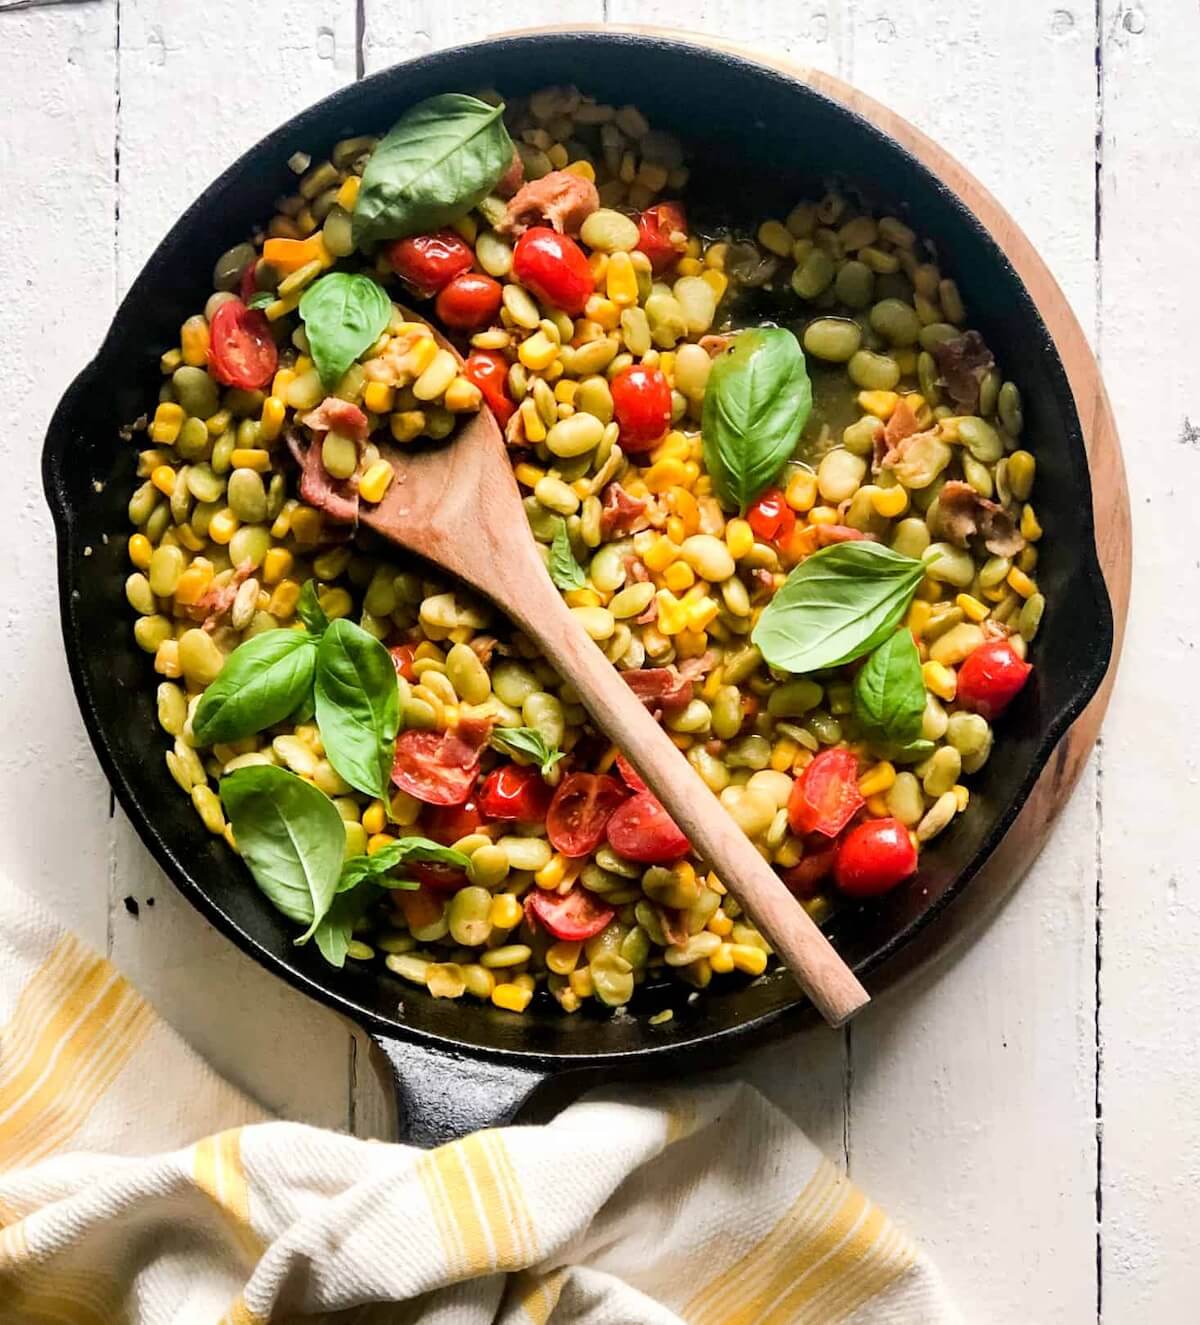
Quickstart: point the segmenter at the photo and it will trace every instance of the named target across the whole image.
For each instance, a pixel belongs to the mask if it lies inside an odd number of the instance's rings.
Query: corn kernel
[[[1020,551],[1017,557],[1017,568],[1027,574],[1031,574],[1036,569],[1038,562],[1038,549],[1034,546],[1028,545]]]
[[[732,930],[734,920],[727,916],[722,908],[718,908],[710,918],[706,926],[709,931],[721,937],[727,937]]]
[[[922,675],[925,686],[938,698],[948,702],[955,698],[957,682],[956,672],[939,662],[929,661],[922,664]]]
[[[347,212],[353,212],[361,183],[361,176],[350,174],[339,188],[336,197],[336,204]]]
[[[565,167],[565,172],[575,174],[592,182],[595,180],[595,170],[590,161],[584,159],[580,159],[572,162]]]
[[[876,417],[884,420],[888,419],[898,403],[900,398],[897,393],[891,391],[871,390],[865,390],[858,393],[857,402],[864,411]]]
[[[167,401],[159,403],[149,430],[150,439],[159,444],[171,445],[177,440],[184,418],[184,410],[176,403]]]
[[[389,413],[393,407],[395,399],[395,389],[381,382],[369,382],[364,389],[363,402],[365,408],[372,413],[381,414]]]
[[[588,264],[594,285],[598,287],[605,279],[608,261],[608,254],[594,250],[588,257]]]
[[[733,944],[723,943],[708,959],[712,971],[716,974],[730,974],[734,969],[734,965],[732,953]],[[732,922],[730,922],[730,931],[732,928]]]
[[[676,598],[669,590],[663,589],[656,594],[658,605],[657,628],[663,635],[676,635],[687,627],[687,606]]]
[[[264,442],[271,442],[278,438],[282,429],[286,414],[286,408],[283,400],[276,396],[271,395],[264,399],[260,422],[260,436]]]
[[[545,440],[547,431],[544,423],[532,397],[527,397],[521,404],[519,409],[526,440],[532,443],[538,443]]]
[[[228,544],[241,523],[230,509],[226,507],[216,513],[210,521],[208,529],[208,536],[214,542],[220,545]]]
[[[502,983],[496,985],[491,994],[491,1001],[495,1007],[517,1013],[523,1012],[527,1007],[532,997],[532,991],[513,983]]]
[[[932,614],[932,607],[930,603],[917,599],[911,604],[906,621],[906,627],[915,637],[920,638],[928,624]]]
[[[725,540],[727,548],[735,560],[741,560],[749,554],[753,547],[755,541],[753,531],[747,521],[740,519],[733,519],[728,522],[725,529]]]
[[[513,928],[520,923],[523,913],[523,908],[519,899],[511,894],[502,893],[495,896],[492,901],[489,915],[492,925],[497,928],[508,929]]]
[[[286,399],[289,389],[296,380],[298,375],[294,369],[282,368],[275,373],[269,395],[282,399]]]
[[[798,839],[789,835],[778,849],[774,853],[774,863],[785,869],[790,868],[799,863],[803,856],[803,845]]]
[[[189,366],[202,367],[206,365],[208,358],[210,336],[208,324],[203,315],[195,315],[184,322],[181,329],[181,353],[183,362]]]
[[[865,798],[865,806],[869,814],[873,817],[880,818],[889,817],[890,813],[886,797],[882,792]]]
[[[722,299],[728,287],[728,279],[722,270],[706,269],[701,274],[701,278],[713,291],[718,302]]]
[[[181,546],[194,553],[203,551],[205,544],[203,539],[196,535],[189,524],[185,523],[174,527],[174,534]]]
[[[532,489],[540,480],[546,476],[546,471],[528,462],[523,462],[515,466],[514,474],[520,484]]]
[[[734,968],[741,972],[755,976],[760,975],[765,971],[767,962],[767,955],[762,948],[749,944],[733,944],[729,946]]]
[[[174,639],[166,639],[160,644],[156,652],[153,665],[156,672],[170,679],[176,679],[182,675],[178,653],[178,641]]]
[[[165,375],[170,375],[180,366],[183,361],[181,350],[177,348],[172,348],[164,353],[160,358],[160,370]]]
[[[707,596],[686,605],[686,623],[689,631],[699,632],[704,630],[715,618],[719,612],[719,606],[715,600]]]
[[[294,614],[301,590],[301,585],[293,579],[283,579],[276,586],[271,595],[268,605],[268,612],[281,621],[289,620]]]
[[[838,523],[839,517],[837,510],[831,507],[822,505],[813,507],[808,513],[808,523],[815,525],[830,525]]]
[[[271,458],[268,451],[258,448],[235,448],[231,454],[231,464],[234,469],[250,469],[260,473],[268,472],[271,467]]]
[[[1041,538],[1043,530],[1037,518],[1032,505],[1027,504],[1023,506],[1020,522],[1020,531],[1023,537],[1030,543],[1036,542]]]
[[[149,566],[153,551],[153,546],[144,534],[136,533],[130,536],[127,546],[129,558],[132,564],[139,569],[146,570]]]
[[[369,836],[367,847],[367,854],[372,855],[388,846],[392,845],[396,840],[394,835],[384,832],[378,832]]]
[[[875,512],[882,517],[893,518],[903,514],[907,510],[909,503],[908,491],[900,484],[890,488],[875,488],[871,495],[871,503]]]
[[[176,478],[175,470],[168,465],[157,465],[150,475],[151,484],[166,496],[170,496],[174,489]]]
[[[211,437],[218,437],[228,430],[232,423],[232,413],[227,409],[221,409],[206,421],[206,427]]]
[[[557,403],[573,405],[578,389],[578,383],[568,379],[563,379],[556,384],[553,391],[554,397]]]
[[[693,629],[689,628],[680,632],[675,638],[676,653],[679,658],[701,657],[708,647],[708,636],[704,629]]]
[[[666,587],[678,594],[683,592],[692,587],[696,579],[695,574],[689,565],[681,559],[668,566],[663,574],[663,579]]]
[[[955,784],[952,788],[956,800],[957,812],[962,813],[967,809],[970,797],[969,789],[965,785],[959,784]]]
[[[628,253],[619,251],[609,255],[605,273],[605,287],[608,298],[619,308],[631,307],[638,302],[637,276],[631,259]]]
[[[817,494],[816,474],[806,470],[797,470],[788,481],[785,491],[785,499],[792,510],[802,512],[809,511],[813,508]]]
[[[689,477],[688,464],[675,459],[666,459],[653,464],[644,472],[643,479],[649,492],[659,494],[676,485],[684,484]]]
[[[176,604],[180,606],[194,606],[208,590],[214,575],[213,567],[207,562],[194,563],[182,572],[176,584],[174,596]]]
[[[606,332],[615,331],[619,325],[621,310],[614,301],[599,294],[594,294],[587,299],[584,311],[586,318],[596,323]]]
[[[870,797],[886,791],[891,788],[896,779],[896,772],[894,767],[889,761],[882,761],[871,768],[858,780],[858,791],[865,797]]]
[[[964,592],[957,595],[955,599],[956,606],[961,609],[969,620],[976,623],[983,621],[989,615],[990,609],[986,604],[980,601],[972,595]]]
[[[789,737],[781,737],[772,747],[769,761],[769,765],[773,770],[785,772],[790,769],[796,753],[799,748],[798,743]]]
[[[263,563],[261,575],[264,583],[269,584],[276,584],[291,571],[294,565],[294,556],[288,549],[279,547],[272,547],[267,552]]]
[[[382,459],[369,466],[359,483],[359,494],[362,499],[370,503],[376,503],[381,500],[393,480],[394,472],[390,463]]]
[[[383,832],[387,824],[386,812],[381,802],[375,801],[363,812],[361,821],[363,829],[371,836]]]
[[[762,223],[758,229],[757,236],[758,242],[769,251],[781,257],[787,257],[791,255],[793,238],[782,222],[772,219]]]
[[[1023,598],[1029,598],[1036,590],[1036,584],[1026,573],[1017,567],[1013,567],[1009,572],[1006,578],[1007,585]]]
[[[566,591],[563,596],[566,603],[569,607],[599,607],[604,605],[602,597],[593,589],[585,587],[583,588]]]
[[[277,299],[265,307],[264,311],[268,320],[274,322],[294,311],[297,307],[303,293],[303,289],[294,291],[284,298]]]
[[[399,443],[411,442],[422,433],[426,424],[426,418],[423,410],[416,409],[397,412],[389,415],[389,427],[393,439]]]
[[[664,572],[679,556],[679,548],[672,540],[663,536],[658,536],[657,540],[643,555],[643,560],[647,568],[654,572]]]
[[[478,235],[478,226],[474,217],[469,214],[452,222],[451,227],[469,244],[473,245]]]
[[[538,330],[522,342],[518,349],[518,358],[527,369],[537,372],[545,369],[559,356],[560,348],[544,331]]]
[[[352,597],[346,589],[339,587],[333,587],[319,594],[320,605],[327,616],[332,620],[349,616],[354,606]]]
[[[574,941],[561,941],[552,945],[547,949],[545,957],[547,967],[554,973],[560,975],[569,975],[577,966],[582,944]]]
[[[561,853],[555,853],[549,862],[535,873],[534,882],[540,887],[546,889],[557,888],[566,876],[567,860]]]

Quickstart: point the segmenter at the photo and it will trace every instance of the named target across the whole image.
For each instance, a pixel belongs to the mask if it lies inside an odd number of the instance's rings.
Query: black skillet
[[[636,103],[654,123],[686,140],[693,171],[688,205],[737,219],[776,216],[836,178],[879,209],[898,213],[936,243],[943,267],[958,279],[977,327],[1023,392],[1027,432],[1039,460],[1039,514],[1050,532],[1038,573],[1050,605],[1037,643],[1035,679],[1005,718],[994,756],[974,782],[969,810],[922,860],[920,878],[874,907],[840,914],[834,933],[843,954],[876,990],[911,958],[935,918],[966,889],[1008,828],[1057,742],[1099,686],[1112,650],[1112,614],[1095,552],[1090,484],[1083,439],[1065,373],[1042,318],[1003,253],[957,197],[894,141],[843,106],[790,78],[736,56],[660,38],[591,32],[509,37],[427,56],[373,76],[322,101],[265,138],[208,188],[170,231],[124,299],[98,355],[67,390],[49,426],[43,458],[44,486],[56,525],[61,614],[69,666],[87,730],[122,806],[159,864],[200,911],[258,962],[362,1025],[383,1050],[394,1070],[403,1136],[426,1144],[509,1118],[537,1088],[562,1074],[637,1077],[699,1069],[802,1024],[808,1016],[789,977],[779,974],[689,1000],[687,990],[656,992],[651,1010],[673,1003],[674,1019],[652,1027],[645,1016],[563,1016],[555,1006],[514,1015],[468,1002],[431,999],[378,969],[330,969],[312,946],[294,947],[294,928],[267,904],[224,844],[208,835],[165,771],[149,659],[134,646],[124,595],[126,514],[137,449],[118,437],[122,425],[142,414],[158,389],[160,353],[209,293],[212,261],[273,212],[273,199],[295,186],[286,162],[298,150],[320,159],[341,137],[385,130],[407,106],[436,92],[493,86],[514,95],[551,83],[573,82],[606,101]]]

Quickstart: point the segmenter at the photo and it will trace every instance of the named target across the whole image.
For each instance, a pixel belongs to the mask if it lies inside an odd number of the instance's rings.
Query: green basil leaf
[[[335,387],[352,363],[379,338],[391,320],[393,308],[390,298],[377,282],[365,276],[333,271],[308,287],[299,303],[299,312],[305,327],[312,359],[326,388]]]
[[[272,303],[278,298],[277,294],[269,291],[262,291],[256,294],[247,302],[247,307],[251,309],[264,309]]]
[[[314,941],[326,961],[339,969],[343,967],[355,926],[362,918],[371,902],[379,894],[369,886],[362,886],[339,892],[334,898],[327,913],[317,925],[313,935]]]
[[[260,765],[240,768],[220,780],[220,798],[231,823],[240,852],[260,889],[279,911],[308,929],[297,942],[307,941],[327,913],[337,891],[345,845],[345,827],[337,808],[323,792],[294,774],[276,766]]]
[[[385,887],[403,890],[413,889],[420,885],[412,881],[386,878],[394,868],[411,861],[444,864],[465,871],[470,859],[464,854],[418,836],[410,836],[398,840],[372,854],[352,857],[344,862],[338,887],[338,892],[347,891],[367,878]]]
[[[302,588],[297,605],[296,612],[309,634],[320,637],[329,626],[329,620],[320,604],[317,593],[315,580],[310,579],[305,582]]]
[[[433,230],[463,216],[491,191],[512,162],[513,146],[502,120],[503,105],[493,106],[465,94],[447,93],[426,100],[409,109],[377,145],[367,162],[353,212],[352,235],[356,245]]]
[[[933,741],[922,739],[916,739],[891,752],[889,757],[896,762],[906,764],[913,764],[921,762],[932,755],[936,747]]]
[[[719,500],[725,507],[742,511],[774,480],[793,453],[812,406],[812,390],[801,345],[790,331],[779,328],[756,328],[738,333],[731,347],[714,360],[705,391],[702,412],[703,457]]]
[[[867,540],[830,545],[808,557],[793,569],[782,587],[768,603],[750,637],[770,666],[791,673],[807,673],[853,661],[882,643],[901,621],[925,572],[924,563]]]
[[[559,590],[570,590],[584,587],[586,583],[586,576],[574,557],[565,521],[560,518],[557,523],[556,531],[550,550],[548,566],[551,579]]]
[[[394,758],[395,739],[399,726],[399,695],[395,669],[389,653],[378,640],[347,619],[335,620],[322,635],[318,648],[315,681],[316,716],[327,758],[342,778],[363,793],[386,800]]]
[[[198,745],[235,741],[262,730],[288,717],[311,692],[317,652],[314,639],[306,633],[290,629],[270,630],[247,640],[230,654],[217,678],[204,692],[192,721],[193,734]]]
[[[537,763],[543,776],[549,773],[556,763],[564,757],[564,752],[548,743],[540,731],[534,728],[522,727],[499,727],[493,730],[490,741],[493,747],[508,753],[518,753],[528,756]]]
[[[886,638],[872,653],[855,677],[852,694],[854,712],[868,741],[888,751],[905,748],[920,738],[926,698],[919,653],[908,629],[899,629]]]

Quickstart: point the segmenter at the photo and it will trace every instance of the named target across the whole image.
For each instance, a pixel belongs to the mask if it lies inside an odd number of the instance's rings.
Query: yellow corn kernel
[[[421,434],[425,427],[426,421],[424,410],[406,410],[390,414],[389,419],[389,426],[393,439],[399,443],[406,443],[412,441]]]
[[[687,606],[676,598],[669,590],[663,589],[656,594],[658,605],[657,628],[663,635],[676,635],[687,627]]]
[[[724,682],[723,678],[724,674],[722,667],[718,665],[705,678],[701,686],[701,697],[708,701],[714,700]]]
[[[889,817],[890,812],[885,794],[879,793],[865,798],[865,806],[869,814],[873,817],[880,818]]]
[[[934,661],[929,661],[922,664],[922,674],[924,683],[927,689],[940,699],[949,702],[955,698],[957,682],[956,673],[949,667]]]
[[[546,369],[558,356],[561,347],[541,330],[537,330],[522,342],[518,349],[518,359],[528,369],[536,372]]]
[[[1006,584],[1023,598],[1029,598],[1036,590],[1036,584],[1024,571],[1014,566],[1009,572],[1006,578]]]
[[[578,589],[566,591],[562,597],[569,607],[599,607],[604,605],[603,600],[599,593],[590,588],[585,587]]]
[[[721,937],[727,937],[732,930],[734,920],[727,916],[722,908],[718,908],[710,918],[706,926],[709,931]]]
[[[208,536],[214,542],[220,545],[228,544],[237,530],[240,523],[238,519],[227,506],[215,514],[209,523]]]
[[[587,319],[597,324],[606,332],[613,331],[619,326],[621,310],[616,303],[600,294],[592,294],[588,299],[585,305],[584,314]]]
[[[756,976],[762,974],[765,970],[767,962],[767,955],[761,948],[751,944],[734,944],[729,945],[734,968],[744,973]]]
[[[280,399],[286,399],[289,389],[296,380],[298,375],[294,369],[282,368],[276,372],[272,381],[270,395]]]
[[[730,520],[727,524],[725,530],[725,541],[728,549],[735,560],[740,560],[749,554],[753,547],[755,541],[753,531],[747,521],[739,518]]]
[[[547,967],[554,973],[560,975],[568,975],[576,968],[582,946],[581,942],[567,941],[560,941],[550,946],[546,951],[545,958]]]
[[[897,393],[891,391],[871,390],[863,390],[858,393],[857,402],[864,411],[883,420],[888,419],[898,403],[900,398]]]
[[[165,375],[170,375],[180,366],[183,360],[181,351],[176,347],[165,352],[160,358],[160,370]]]
[[[523,462],[515,466],[514,474],[520,484],[532,489],[540,480],[546,476],[546,471],[528,462]]]
[[[713,598],[706,596],[698,600],[690,603],[686,606],[686,618],[688,631],[701,632],[715,619],[719,612],[719,605]]]
[[[652,462],[658,462],[666,460],[674,460],[682,462],[689,459],[691,452],[690,442],[684,434],[676,430],[668,432],[661,443],[652,450],[651,455]]]
[[[205,545],[204,540],[196,535],[189,524],[185,523],[174,527],[174,533],[181,546],[192,552],[199,552],[203,550]]]
[[[346,589],[339,587],[335,587],[327,590],[319,595],[319,601],[324,612],[331,620],[349,616],[354,606],[352,597]]]
[[[273,547],[268,550],[264,559],[261,574],[263,582],[267,584],[276,584],[291,571],[294,565],[294,556],[288,549],[280,547]]]
[[[353,174],[347,177],[340,186],[336,196],[336,204],[348,212],[353,212],[361,183],[361,177]]]
[[[772,746],[769,762],[769,767],[776,771],[786,772],[790,769],[799,747],[796,741],[788,737],[782,737]]]
[[[694,257],[683,257],[676,263],[676,271],[679,276],[697,276],[702,274],[704,270],[703,262],[699,259]]]
[[[289,276],[315,263],[318,270],[331,266],[335,260],[329,252],[320,231],[303,239],[271,237],[263,245],[263,259],[282,276]]]
[[[495,928],[510,929],[520,923],[523,913],[523,908],[519,899],[512,894],[502,893],[495,896],[492,901],[489,915],[491,923]]]
[[[482,393],[479,387],[465,377],[460,375],[455,377],[445,391],[442,404],[453,413],[465,413],[478,411],[482,404]]]
[[[206,427],[211,437],[218,437],[228,430],[232,423],[232,413],[227,409],[221,409],[206,421]]]
[[[402,359],[400,366],[403,372],[411,374],[413,378],[419,378],[431,364],[437,355],[438,347],[434,338],[421,327],[421,333],[414,342]]]
[[[566,172],[575,174],[592,182],[595,180],[595,170],[590,161],[583,159],[579,159],[569,164],[564,168]]]
[[[416,823],[423,804],[402,790],[397,789],[392,795],[390,802],[390,812],[393,822],[403,827],[410,827]]]
[[[824,505],[813,507],[808,513],[808,523],[818,525],[829,525],[838,523],[839,516],[836,509]]]
[[[153,552],[153,547],[148,538],[143,533],[136,533],[130,536],[127,546],[129,558],[132,564],[139,569],[143,570],[148,569]]]
[[[157,465],[150,475],[150,480],[154,487],[167,496],[171,495],[174,489],[176,478],[175,470],[168,465]]]
[[[1043,530],[1037,518],[1032,505],[1026,503],[1023,507],[1020,522],[1020,531],[1023,537],[1030,543],[1036,542],[1041,538]]]
[[[174,596],[176,604],[180,606],[192,606],[199,602],[210,586],[214,573],[212,565],[205,561],[194,563],[182,572],[176,584]]]
[[[666,459],[653,464],[644,472],[643,479],[649,492],[656,494],[662,493],[672,486],[685,484],[689,477],[688,464],[675,459]],[[691,479],[694,483],[694,474]]]
[[[637,276],[631,259],[628,253],[619,251],[609,255],[609,259],[605,271],[605,287],[608,298],[619,308],[631,307],[638,302]]]
[[[268,320],[274,322],[294,311],[298,305],[304,290],[297,290],[283,298],[277,299],[265,307],[264,311]]]
[[[380,801],[374,801],[362,814],[362,826],[367,833],[372,836],[383,832],[387,824],[387,819],[385,809]]]
[[[871,768],[858,780],[858,791],[865,797],[870,797],[886,791],[891,788],[896,779],[896,772],[894,767],[889,761],[882,761]]]
[[[957,595],[955,599],[956,606],[961,609],[969,620],[976,623],[983,621],[989,615],[990,609],[987,605],[972,595],[964,592]]]
[[[521,1013],[526,1009],[532,997],[532,991],[514,983],[502,983],[496,985],[491,994],[491,1001],[495,1007],[517,1013]]]
[[[190,366],[202,367],[207,364],[210,338],[208,323],[201,314],[187,318],[181,329],[181,352],[183,362]]]
[[[969,789],[964,784],[955,784],[951,789],[955,796],[957,810],[960,814],[967,809],[970,797]]]
[[[560,404],[573,405],[578,389],[578,382],[567,379],[563,379],[555,384],[553,392],[555,401]]]
[[[679,548],[673,541],[664,536],[659,536],[656,541],[646,552],[642,558],[647,568],[654,572],[664,572],[679,556]]]
[[[774,863],[783,868],[790,868],[799,863],[803,856],[803,846],[799,839],[789,835],[775,852],[773,857]]]
[[[267,610],[273,616],[282,621],[290,619],[294,614],[301,590],[301,586],[296,580],[284,579],[277,584],[270,597]]]
[[[181,406],[174,402],[159,402],[149,429],[150,439],[159,444],[171,445],[177,440],[184,418],[184,412]]]
[[[538,443],[545,440],[547,431],[536,405],[532,397],[527,397],[520,405],[519,410],[526,440],[533,443]]]
[[[728,243],[723,240],[712,244],[705,250],[704,257],[705,265],[710,269],[721,271],[724,269],[729,247]]]
[[[871,504],[876,513],[882,517],[893,518],[903,514],[907,510],[909,503],[908,491],[900,484],[890,488],[875,488],[871,495]]]
[[[682,545],[686,537],[687,532],[683,521],[680,517],[672,515],[668,519],[665,526],[665,531],[668,538],[678,545]]]
[[[694,572],[686,562],[679,560],[668,566],[663,574],[663,579],[666,587],[678,594],[685,591],[694,585],[696,577]]]
[[[594,286],[599,287],[603,282],[605,278],[608,260],[608,254],[596,251],[588,255],[588,266],[593,279]]]
[[[394,835],[384,832],[378,832],[369,837],[367,845],[367,854],[372,855],[388,846],[392,845],[396,840]]]
[[[712,972],[716,974],[730,974],[734,969],[734,965],[732,953],[733,944],[723,943],[708,959]],[[732,929],[732,921],[729,928]]]
[[[1031,574],[1036,569],[1038,562],[1038,551],[1035,546],[1027,545],[1018,555],[1016,564],[1019,569],[1027,574]]]
[[[923,633],[932,615],[932,607],[930,603],[917,599],[911,604],[906,621],[906,628],[918,639]]]
[[[788,481],[785,491],[785,499],[792,510],[802,512],[812,510],[817,497],[817,483],[815,474],[806,470],[797,470]]]
[[[380,501],[393,480],[394,472],[390,463],[382,459],[372,464],[365,472],[359,484],[359,495],[368,503],[376,503]]]
[[[728,279],[723,271],[708,268],[701,273],[701,278],[713,291],[718,302],[722,299],[728,287]]]
[[[555,853],[549,862],[535,873],[534,882],[540,887],[546,889],[557,888],[564,880],[567,868],[567,859],[560,853]]]
[[[235,448],[231,454],[231,464],[234,469],[250,469],[260,473],[268,472],[271,467],[271,458],[268,451],[258,448]]]
[[[363,402],[365,408],[372,413],[381,414],[389,413],[393,408],[395,397],[395,389],[381,382],[369,382],[364,389]]]
[[[699,657],[703,655],[708,646],[708,636],[704,629],[689,629],[682,630],[675,638],[676,651],[679,658]]]

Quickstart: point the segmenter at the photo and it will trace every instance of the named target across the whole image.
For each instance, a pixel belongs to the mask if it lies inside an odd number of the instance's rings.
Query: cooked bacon
[[[619,482],[613,481],[606,486],[603,493],[603,501],[601,517],[601,529],[604,537],[631,532],[645,514],[647,506],[645,499],[634,498],[623,489]]]
[[[640,701],[650,710],[660,709],[669,711],[686,707],[693,695],[693,681],[682,676],[674,666],[625,671],[621,674]]]
[[[514,146],[510,165],[496,185],[496,192],[500,198],[509,199],[518,191],[524,180],[524,166],[523,161],[516,147]]]
[[[819,525],[808,526],[815,534],[815,541],[819,548],[850,541],[876,541],[873,536],[851,527],[839,524]]]
[[[306,447],[297,432],[293,429],[288,431],[285,439],[289,451],[300,467],[299,495],[304,502],[321,511],[334,521],[353,525],[357,523],[359,502],[357,474],[346,480],[333,480],[322,464],[320,445],[315,442]]]
[[[907,437],[919,431],[916,415],[905,398],[901,398],[893,410],[884,430],[884,439],[889,449],[896,447]]]
[[[320,432],[335,431],[350,437],[359,443],[365,442],[368,435],[368,422],[366,414],[357,406],[350,402],[333,397],[326,397],[320,405],[303,416],[301,422],[314,431]]]
[[[627,554],[623,560],[628,577],[635,582],[645,582],[650,578],[648,570],[640,558],[633,554]]]
[[[487,635],[475,636],[468,645],[486,667],[490,662],[498,643],[497,638]]]
[[[561,234],[577,235],[585,219],[599,208],[599,197],[594,183],[580,175],[564,170],[558,170],[523,185],[508,204],[507,215],[496,228],[502,233],[519,236],[533,225],[548,224]]]
[[[774,578],[771,572],[762,567],[757,567],[750,573],[755,585],[751,593],[751,601],[759,601],[773,593],[774,589]]]
[[[460,716],[457,726],[452,732],[448,731],[444,736],[443,757],[445,762],[453,766],[469,768],[478,762],[483,749],[487,746],[494,723],[491,719],[471,716]]]
[[[995,556],[1012,557],[1024,548],[1025,540],[1018,529],[1013,515],[997,503],[981,496],[968,483],[952,480],[944,484],[937,499],[937,527],[946,540],[965,548],[970,537],[978,535],[983,538],[985,547]]]
[[[635,619],[635,623],[644,625],[649,624],[657,620],[658,612],[658,603],[656,598],[652,598],[646,609],[639,615]]]
[[[978,410],[981,382],[994,365],[994,357],[977,331],[970,330],[957,337],[934,345],[931,351],[940,373],[936,384],[945,389],[954,405],[964,413],[973,414]]]
[[[724,334],[706,334],[699,339],[699,345],[711,358],[715,358],[731,344],[732,337]]]
[[[209,633],[214,632],[221,623],[223,617],[230,611],[241,585],[253,572],[253,563],[249,559],[238,566],[229,580],[218,586],[210,587],[196,603],[187,608],[188,615],[194,620],[202,622],[202,628]]]
[[[678,667],[679,674],[687,680],[694,681],[701,679],[715,666],[718,660],[716,653],[711,650],[706,650],[702,655],[684,660]]]

